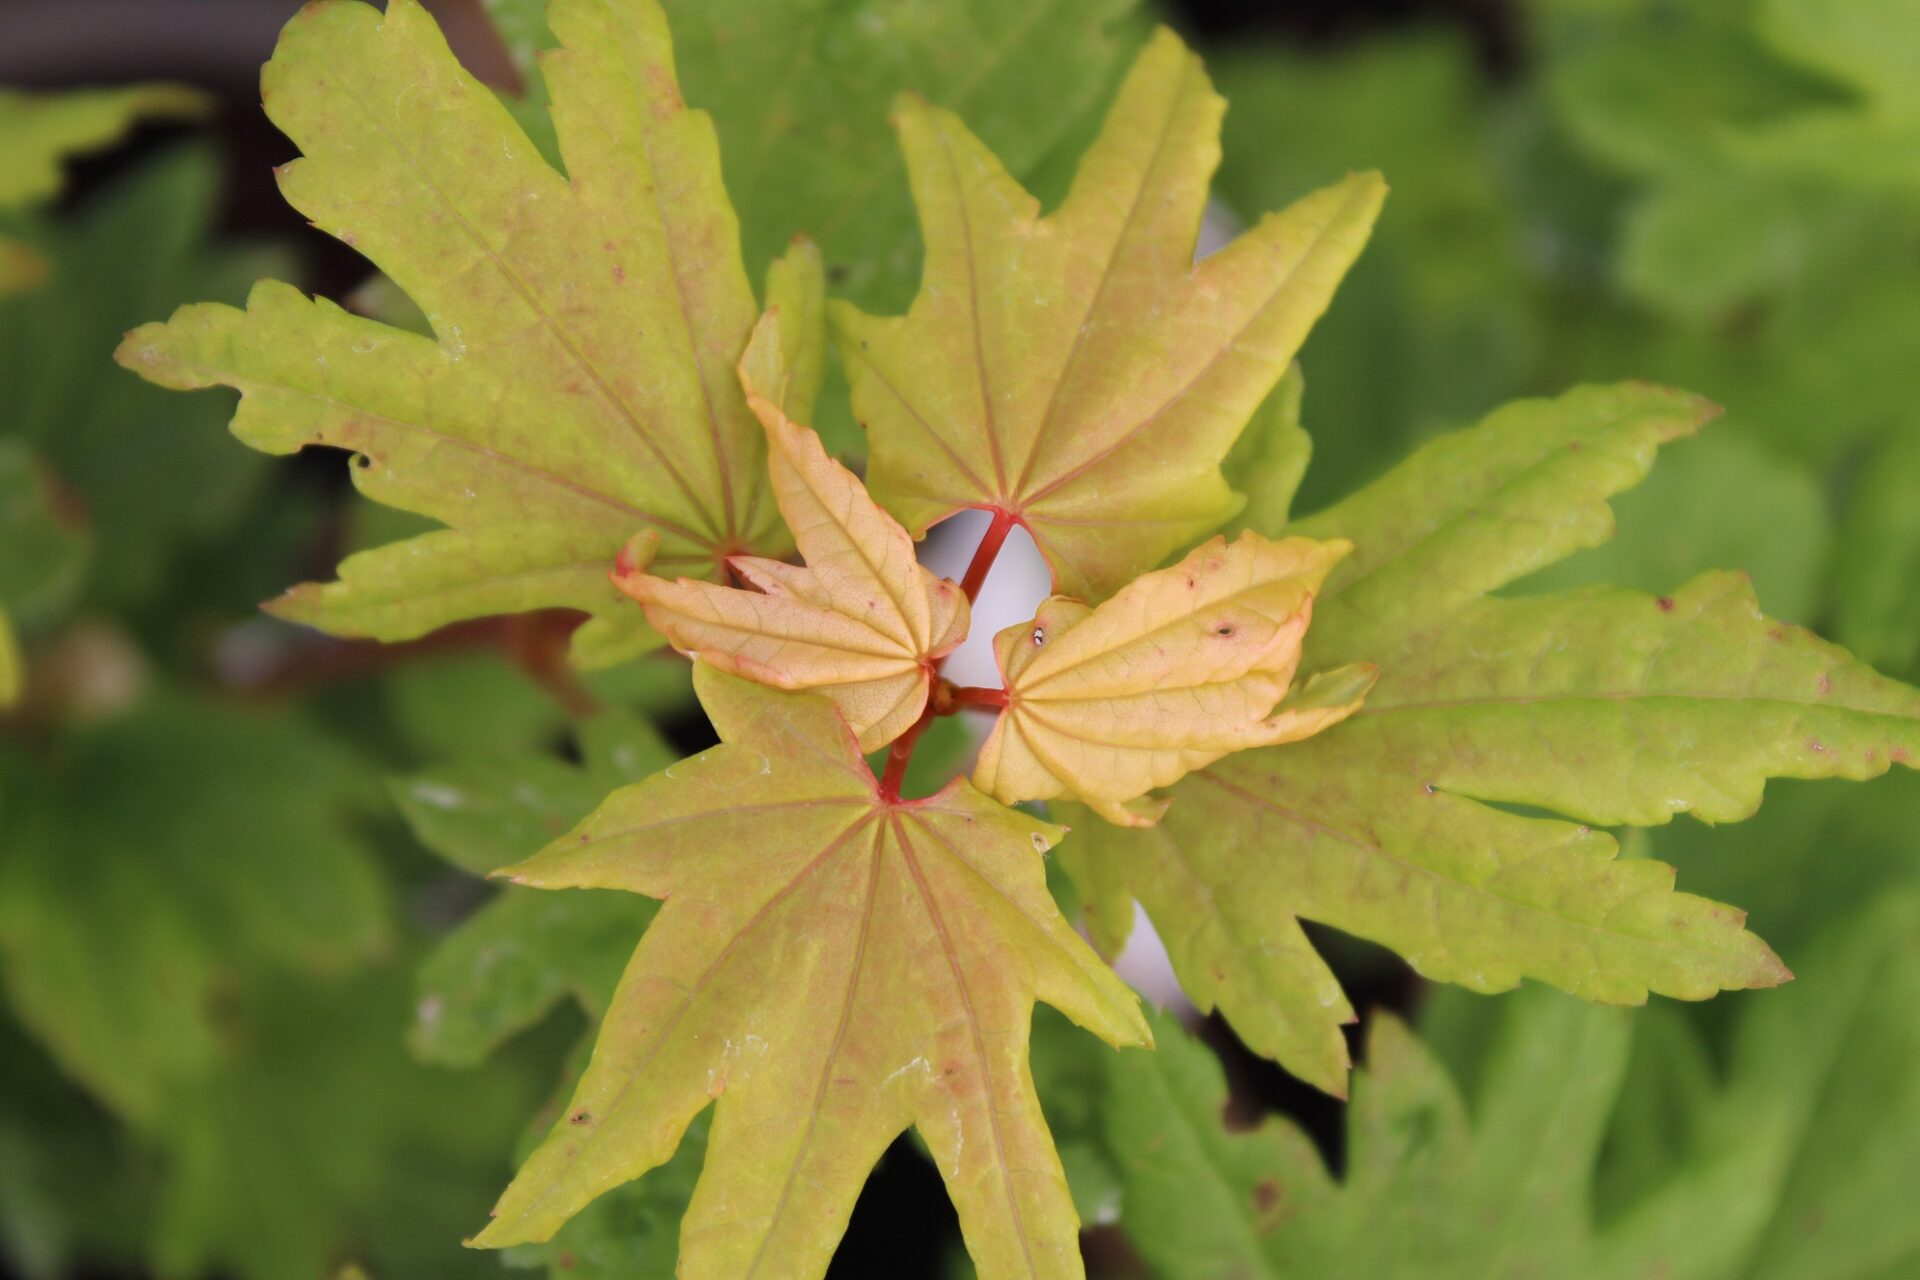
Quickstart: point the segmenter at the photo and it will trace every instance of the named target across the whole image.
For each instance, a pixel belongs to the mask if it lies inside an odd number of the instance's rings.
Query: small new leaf
[[[1252,413],[1280,377],[1367,237],[1386,191],[1377,174],[1360,174],[1307,197],[1196,266],[1192,260],[1224,107],[1193,54],[1162,30],[1139,57],[1062,207],[1048,217],[956,116],[905,98],[895,113],[927,247],[922,290],[906,317],[880,318],[835,302],[831,318],[849,369],[856,414],[870,429],[874,496],[916,534],[962,508],[996,508],[1020,519],[1047,557],[1059,592],[1098,600],[1234,514],[1240,505],[1219,466]]]
[[[550,166],[494,96],[461,68],[418,0],[392,0],[384,14],[365,3],[311,3],[291,21],[262,77],[265,110],[304,153],[280,172],[283,194],[314,223],[367,255],[420,306],[436,339],[362,319],[278,283],[258,286],[246,310],[198,305],[129,335],[117,358],[147,378],[175,388],[229,385],[243,393],[233,429],[246,443],[275,454],[323,444],[360,452],[355,484],[376,500],[442,521],[448,528],[351,557],[337,583],[296,588],[275,611],[341,633],[403,639],[465,617],[559,606],[596,615],[576,637],[576,656],[605,661],[645,641],[640,616],[607,581],[614,555],[640,529],[660,537],[658,563],[716,578],[726,557],[744,551],[783,552],[788,544],[765,486],[764,445],[732,372],[756,317],[710,123],[679,100],[665,23],[655,3],[555,0],[547,16],[562,45],[541,61],[567,174]],[[818,266],[803,246],[791,257],[795,279]]]
[[[647,618],[676,648],[724,670],[783,689],[819,691],[831,698],[868,752],[892,742],[918,719],[930,693],[935,662],[956,647],[968,632],[969,605],[960,589],[917,564],[910,535],[870,499],[858,478],[828,455],[816,433],[791,421],[773,398],[787,382],[777,317],[771,311],[760,324],[739,369],[749,403],[767,432],[774,496],[806,562],[804,569],[760,557],[734,556],[728,564],[756,590],[746,591],[685,578],[670,582],[623,563],[615,584],[645,607]]]
[[[620,888],[664,900],[608,1009],[593,1057],[564,1116],[508,1189],[476,1245],[495,1246],[546,1239],[592,1198],[667,1161],[692,1118],[715,1103],[705,1169],[681,1228],[680,1274],[690,1279],[822,1275],[869,1169],[901,1130],[917,1125],[953,1196],[969,1249],[982,1277],[1080,1277],[1076,1214],[1028,1074],[1027,1044],[1034,1001],[1044,1000],[1116,1046],[1148,1040],[1135,999],[1061,918],[1046,887],[1040,855],[1061,831],[999,805],[958,779],[933,798],[903,804],[883,799],[846,724],[825,698],[772,690],[698,664],[696,686],[724,744],[615,794],[582,827],[507,873],[523,885]]]
[[[1290,742],[1312,735],[1354,713],[1373,680],[1374,670],[1360,663],[1316,679],[1280,707],[1298,667],[1316,590],[1351,544],[1294,537],[1275,542],[1247,532],[1230,545],[1219,536],[1200,545],[1177,565],[1138,578],[1095,609],[1059,596],[1044,602],[1034,619],[999,632],[994,642],[1009,701],[981,752],[974,784],[1007,803],[1065,796],[1085,801],[1111,823],[1149,826],[1165,810],[1165,801],[1142,798],[1233,751]]]

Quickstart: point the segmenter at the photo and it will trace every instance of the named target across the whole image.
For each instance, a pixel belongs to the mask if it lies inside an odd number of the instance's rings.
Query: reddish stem
[[[1003,509],[994,508],[991,522],[963,577],[961,586],[970,604],[976,601],[980,590],[1015,522],[1014,517]]]
[[[902,784],[916,744],[928,725],[938,716],[953,713],[963,706],[1005,707],[1007,699],[1006,691],[979,687],[956,687],[938,677],[938,666],[930,670],[931,679],[925,707],[916,722],[892,744],[879,785],[879,794],[885,802],[899,802]],[[961,586],[971,604],[975,601],[1015,522],[1011,514],[995,507],[992,519],[964,575]]]
[[[881,799],[896,803],[901,797],[901,787],[917,741],[936,714],[935,702],[931,696],[918,720],[892,744],[879,788]]]
[[[947,693],[948,702],[956,710],[963,707],[1002,709],[1008,705],[1008,694],[1004,688],[996,688],[969,686],[949,686]]]

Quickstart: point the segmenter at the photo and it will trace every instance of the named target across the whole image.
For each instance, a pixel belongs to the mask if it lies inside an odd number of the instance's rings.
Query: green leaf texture
[[[1319,597],[1303,670],[1372,660],[1382,673],[1364,708],[1347,723],[1304,743],[1235,755],[1180,783],[1159,827],[1136,833],[1069,816],[1079,833],[1060,852],[1083,886],[1096,938],[1109,951],[1123,944],[1136,896],[1154,921],[1184,986],[1203,1007],[1220,1007],[1248,1043],[1323,1090],[1343,1091],[1350,1006],[1294,918],[1313,919],[1392,947],[1426,977],[1496,992],[1528,976],[1601,1002],[1639,1003],[1651,992],[1698,1000],[1725,988],[1775,985],[1789,974],[1736,911],[1673,889],[1673,871],[1654,861],[1621,861],[1605,825],[1658,825],[1685,811],[1711,823],[1749,817],[1768,777],[1867,778],[1920,756],[1920,692],[1886,679],[1811,634],[1764,618],[1742,576],[1709,573],[1662,597],[1603,587],[1515,597],[1489,594],[1610,534],[1606,496],[1639,480],[1662,442],[1692,432],[1709,408],[1677,392],[1626,384],[1503,408],[1478,427],[1433,441],[1376,484],[1289,531],[1356,543]]]
[[[902,159],[885,121],[895,96],[908,91],[965,116],[1017,177],[1030,177],[1089,126],[1090,110],[1116,77],[1137,0],[949,0],[941,4],[904,5],[885,0],[831,0],[827,3],[765,3],[760,0],[663,0],[686,98],[714,118],[729,193],[739,213],[745,262],[754,271],[778,256],[796,233],[818,242],[836,293],[869,306],[903,306],[911,297],[920,266],[919,247]],[[487,8],[523,73],[532,71],[535,50],[552,43],[541,14],[546,0],[488,0]],[[535,76],[528,75],[528,99],[537,104],[545,95]]]
[[[222,1052],[222,999],[237,965],[249,970],[338,973],[385,944],[390,929],[383,886],[364,846],[351,833],[347,820],[373,798],[366,779],[336,745],[295,724],[276,724],[252,715],[163,699],[154,706],[94,728],[72,730],[41,760],[17,747],[0,748],[0,828],[5,830],[7,858],[0,865],[0,942],[7,992],[18,1014],[71,1074],[136,1126],[159,1123],[172,1090],[208,1069]]]
[[[1112,1059],[1101,1114],[1126,1195],[1125,1228],[1156,1274],[1170,1280],[1296,1280],[1324,1276],[1453,1280],[1789,1280],[1890,1280],[1920,1262],[1920,1230],[1905,1210],[1901,1183],[1920,1153],[1920,1092],[1908,1068],[1920,1036],[1920,899],[1905,893],[1814,942],[1795,987],[1742,1005],[1724,1081],[1716,1081],[1697,1033],[1669,1008],[1662,1019],[1587,1006],[1537,988],[1468,1010],[1465,997],[1440,1003],[1429,1020],[1441,1040],[1469,1038],[1479,1062],[1471,1083],[1455,1081],[1421,1042],[1389,1014],[1375,1019],[1348,1115],[1345,1172],[1336,1182],[1309,1140],[1288,1121],[1271,1119],[1252,1133],[1229,1133],[1220,1122],[1224,1090],[1218,1063],[1167,1018],[1155,1025],[1159,1053]],[[1596,1182],[1631,1159],[1636,1142],[1657,1146],[1647,1179],[1602,1215],[1594,1210]]]
[[[564,998],[572,998],[595,1022],[604,1013],[621,971],[656,909],[652,901],[629,894],[594,889],[559,895],[508,885],[445,938],[420,968],[412,1049],[424,1061],[461,1068],[483,1062],[504,1040],[536,1023]],[[493,872],[552,842],[588,815],[609,792],[668,766],[674,757],[643,721],[606,711],[583,725],[581,768],[547,756],[449,766],[393,782],[391,790],[419,840],[447,860],[478,875]]]

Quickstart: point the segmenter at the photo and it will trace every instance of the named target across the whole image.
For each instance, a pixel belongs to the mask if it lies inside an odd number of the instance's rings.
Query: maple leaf
[[[1374,678],[1374,669],[1361,663],[1316,679],[1276,710],[1292,682],[1312,613],[1313,594],[1350,544],[1293,538],[1275,542],[1247,532],[1231,545],[1218,536],[1198,546],[1177,565],[1139,577],[1097,608],[1060,596],[1045,601],[1033,620],[1002,630],[994,641],[1008,701],[984,746],[974,776],[975,785],[1007,803],[1066,795],[1088,802],[1101,817],[1120,825],[1149,825],[1165,811],[1165,802],[1141,797],[1233,751],[1297,741],[1352,715]]]
[[[614,795],[576,831],[506,874],[537,887],[614,887],[665,900],[622,981],[569,1111],[523,1168],[475,1244],[493,1246],[546,1238],[593,1197],[666,1161],[689,1121],[717,1097],[705,1170],[682,1227],[680,1272],[685,1276],[821,1275],[869,1168],[900,1131],[917,1124],[954,1197],[968,1245],[983,1275],[1080,1275],[1075,1213],[1028,1075],[1026,1048],[1032,1004],[1042,998],[1116,1046],[1147,1039],[1134,998],[1068,926],[1046,891],[1039,852],[1059,839],[1059,829],[998,805],[959,779],[927,801],[884,801],[851,733],[825,698],[767,689],[699,664],[695,682],[724,744]]]
[[[398,640],[466,617],[563,605],[595,615],[574,642],[582,661],[609,662],[646,642],[641,617],[606,580],[614,555],[638,529],[657,532],[660,564],[716,577],[727,555],[787,547],[765,485],[764,444],[731,372],[758,314],[740,259],[710,123],[679,100],[664,23],[656,4],[555,0],[548,17],[563,45],[542,63],[568,176],[554,170],[489,92],[461,68],[418,0],[394,0],[384,14],[363,3],[311,4],[291,21],[262,77],[266,112],[304,152],[280,173],[283,194],[319,226],[365,253],[421,307],[438,340],[356,317],[280,284],[259,285],[245,310],[199,305],[129,334],[117,358],[150,380],[181,389],[225,384],[243,393],[233,431],[268,453],[326,444],[359,452],[354,482],[373,499],[442,521],[448,528],[350,557],[335,584],[300,586],[272,607],[281,615],[343,633]],[[769,276],[768,291],[800,332],[819,265],[810,247],[797,246]]]
[[[1426,1045],[1390,1014],[1374,1018],[1348,1116],[1345,1170],[1336,1182],[1309,1137],[1283,1118],[1237,1134],[1220,1124],[1225,1091],[1218,1062],[1170,1019],[1156,1019],[1157,1052],[1111,1059],[1100,1111],[1109,1152],[1125,1188],[1124,1227],[1157,1276],[1178,1280],[1335,1275],[1480,1280],[1541,1276],[1580,1280],[1657,1275],[1671,1280],[1896,1274],[1920,1254],[1920,1230],[1904,1210],[1905,1172],[1920,1153],[1920,1095],[1907,1068],[1920,1021],[1920,955],[1912,948],[1920,901],[1909,891],[1814,941],[1795,987],[1741,1008],[1724,1075],[1706,1062],[1701,1037],[1670,1008],[1631,1017],[1534,988],[1492,1002],[1442,999],[1423,1017]],[[1597,1190],[1633,1172],[1630,1150],[1650,1141],[1649,1181],[1617,1192],[1596,1212]],[[1450,1043],[1485,1051],[1469,1078],[1452,1079],[1435,1054]]]
[[[209,102],[205,95],[184,86],[155,83],[118,88],[50,94],[31,94],[0,88],[0,213],[18,211],[55,196],[61,185],[61,162],[68,156],[112,145],[142,118],[186,118],[204,114]],[[35,247],[0,234],[0,299],[43,282],[50,264]]]
[[[664,0],[685,95],[714,118],[749,271],[777,256],[796,233],[819,242],[838,294],[868,305],[900,305],[912,295],[918,272],[918,246],[899,153],[884,124],[890,100],[903,89],[976,120],[983,137],[1016,175],[1030,174],[1073,145],[1098,99],[1109,90],[1133,30],[1137,0],[1077,0],[1033,5],[1019,0],[956,0],[909,8],[884,0],[844,0],[831,6],[736,0]],[[486,0],[495,26],[523,74],[531,73],[537,51],[552,44],[542,13],[546,0]],[[541,110],[538,78],[530,75],[524,113]]]
[[[1386,191],[1377,174],[1359,174],[1303,199],[1196,266],[1191,261],[1224,106],[1191,53],[1163,29],[1139,56],[1062,206],[1048,217],[953,114],[907,97],[895,117],[927,245],[922,289],[906,317],[881,318],[836,301],[829,315],[849,372],[856,414],[869,428],[873,495],[915,534],[963,508],[988,508],[1025,525],[1052,567],[1058,592],[1098,600],[1234,514],[1240,505],[1218,468],[1250,416],[1279,378],[1365,240]]]
[[[780,688],[818,690],[833,700],[867,752],[892,742],[918,720],[932,689],[935,663],[965,639],[969,615],[967,599],[953,582],[936,577],[916,562],[912,538],[868,496],[859,479],[828,455],[817,435],[787,418],[776,398],[787,380],[777,314],[769,313],[757,330],[739,370],[751,406],[767,432],[774,497],[806,563],[804,569],[760,557],[732,556],[729,567],[757,590],[748,591],[687,579],[668,581],[623,563],[615,584],[643,605],[649,622],[678,649],[722,669]]]
[[[1631,384],[1503,408],[1478,427],[1435,440],[1371,487],[1292,528],[1300,536],[1349,538],[1356,548],[1322,587],[1303,662],[1311,669],[1365,658],[1382,672],[1364,708],[1339,728],[1284,748],[1237,753],[1176,785],[1166,819],[1148,832],[1080,821],[1059,855],[1083,886],[1096,939],[1108,951],[1123,943],[1137,896],[1155,922],[1186,990],[1204,1007],[1219,1006],[1249,1044],[1323,1090],[1341,1092],[1348,1060],[1339,1028],[1353,1013],[1295,918],[1314,919],[1394,948],[1426,976],[1493,992],[1529,976],[1592,999],[1639,1003],[1650,991],[1697,1000],[1723,988],[1773,985],[1789,975],[1736,911],[1672,889],[1673,871],[1653,861],[1620,861],[1602,825],[1663,823],[1683,811],[1715,823],[1749,816],[1768,776],[1867,778],[1920,756],[1920,692],[1882,677],[1809,633],[1764,619],[1741,576],[1709,573],[1667,597],[1598,588],[1507,598],[1488,594],[1610,533],[1606,496],[1639,480],[1661,442],[1692,432],[1708,409],[1681,393]],[[1572,821],[1502,812],[1491,804],[1529,805]]]

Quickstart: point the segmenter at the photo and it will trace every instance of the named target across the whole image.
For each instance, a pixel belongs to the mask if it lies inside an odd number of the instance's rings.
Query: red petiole
[[[974,603],[1015,522],[1014,517],[1006,511],[997,508],[992,511],[992,519],[962,579],[961,586],[970,604]]]
[[[931,685],[926,705],[917,721],[892,744],[878,788],[883,800],[899,802],[901,787],[917,741],[933,719],[969,707],[993,709],[1005,708],[1008,699],[1005,689],[953,685],[940,677],[937,666],[930,669]],[[995,508],[992,519],[965,572],[961,586],[970,604],[975,602],[1016,520],[1009,512]]]

